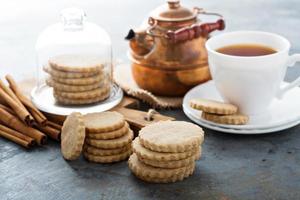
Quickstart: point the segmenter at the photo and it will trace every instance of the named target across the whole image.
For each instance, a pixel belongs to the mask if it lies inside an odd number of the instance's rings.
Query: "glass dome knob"
[[[86,15],[84,11],[80,9],[76,8],[67,8],[61,11],[61,19],[65,30],[74,31],[83,29],[83,24],[86,17]]]

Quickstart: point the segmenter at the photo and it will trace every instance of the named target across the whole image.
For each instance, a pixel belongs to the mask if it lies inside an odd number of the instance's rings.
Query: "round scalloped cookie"
[[[63,125],[61,133],[61,150],[63,157],[67,160],[74,160],[78,158],[80,156],[84,142],[85,138],[85,128],[83,118],[81,114],[76,112],[72,112],[66,119]]]
[[[84,115],[84,119],[86,127],[87,132],[100,133],[104,132],[113,131],[119,129],[125,125],[125,120],[123,115],[117,112],[113,111],[106,111],[108,112],[92,113]]]
[[[103,70],[103,62],[100,57],[96,55],[92,55],[72,54],[64,54],[66,55],[61,55],[55,56],[49,59],[49,65],[53,68],[57,70],[68,72],[83,72],[81,73],[98,72],[102,70]]]
[[[204,139],[204,133],[202,129],[198,126],[192,123],[183,121],[165,121],[161,122],[154,123],[143,128],[141,130],[139,133],[140,143],[145,147],[153,151],[162,152],[182,152],[189,151],[201,145]]]

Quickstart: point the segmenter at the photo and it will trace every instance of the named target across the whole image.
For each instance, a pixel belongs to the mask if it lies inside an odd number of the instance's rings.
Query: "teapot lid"
[[[150,16],[154,19],[161,21],[166,21],[170,22],[179,21],[184,21],[188,20],[193,19],[197,16],[197,10],[192,10],[182,6],[181,5],[179,0],[167,0],[167,4],[165,4],[156,8],[156,9],[151,12]]]

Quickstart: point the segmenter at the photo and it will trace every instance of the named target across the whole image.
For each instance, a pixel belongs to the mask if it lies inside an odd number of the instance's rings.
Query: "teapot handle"
[[[201,9],[197,8],[195,8],[198,12],[198,14],[212,15],[216,15],[222,18],[216,21],[217,22],[211,23],[195,24],[189,27],[187,27],[174,31],[169,30],[166,34],[166,36],[170,41],[174,43],[188,41],[186,40],[191,40],[195,38],[197,38],[201,36],[206,37],[209,33],[214,31],[217,30],[224,30],[225,28],[225,22],[222,17],[222,16],[216,13],[210,13],[206,12]]]

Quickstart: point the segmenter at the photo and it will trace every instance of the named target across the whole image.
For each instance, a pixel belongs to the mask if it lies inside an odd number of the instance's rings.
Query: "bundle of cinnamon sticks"
[[[34,146],[36,144],[40,145],[45,144],[48,136],[58,141],[60,140],[61,125],[55,123],[48,120],[43,113],[38,110],[33,104],[30,99],[25,96],[22,92],[18,85],[10,75],[6,75],[5,78],[9,85],[6,85],[0,78],[0,137],[3,137],[16,143],[27,148]]]

